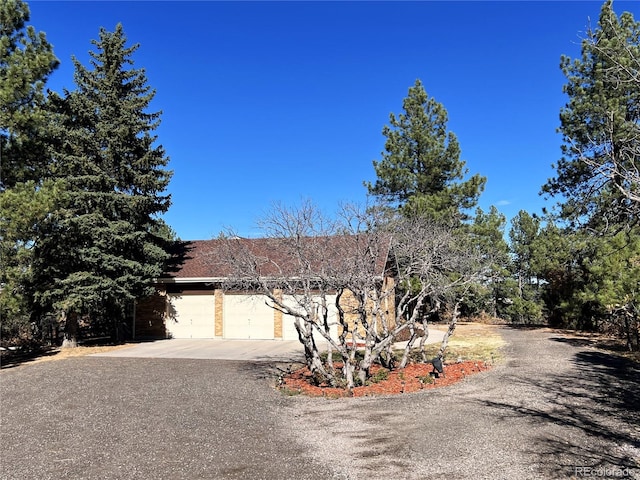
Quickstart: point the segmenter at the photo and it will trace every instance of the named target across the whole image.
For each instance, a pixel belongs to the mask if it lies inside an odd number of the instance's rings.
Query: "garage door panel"
[[[215,297],[212,295],[169,295],[170,307],[171,314],[166,323],[166,327],[169,334],[172,338],[215,338]]]
[[[268,298],[264,295],[225,295],[224,300],[224,337],[232,339],[274,339],[274,309],[269,306]]]

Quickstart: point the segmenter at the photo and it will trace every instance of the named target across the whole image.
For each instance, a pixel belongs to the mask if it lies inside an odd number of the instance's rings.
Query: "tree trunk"
[[[77,341],[78,332],[79,328],[78,317],[76,312],[71,311],[66,314],[64,337],[62,345],[63,348],[74,348],[78,346]]]
[[[419,343],[419,348],[423,362],[427,363],[427,360],[425,351],[424,346],[429,336],[429,329],[428,320],[425,318],[423,318],[423,336],[420,338]]]
[[[412,322],[409,328],[410,330],[410,337],[405,347],[402,358],[400,363],[399,368],[405,368],[408,362],[410,352],[413,347],[416,337],[415,329]]]
[[[345,361],[343,367],[343,373],[346,383],[346,387],[348,390],[352,390],[354,386],[354,367],[351,361]]]
[[[444,353],[447,347],[449,338],[453,333],[456,327],[459,314],[459,304],[462,299],[455,303],[454,309],[448,330],[444,336],[442,341],[441,346],[436,357],[442,360],[444,355]]]
[[[372,354],[370,341],[367,339],[365,346],[363,359],[360,363],[360,368],[358,373],[361,386],[364,385],[370,374],[370,369],[374,359]]]
[[[296,324],[296,328],[298,331],[299,338],[304,348],[306,364],[311,374],[318,380],[318,375],[322,377],[322,379],[328,381],[332,386],[336,386],[337,381],[335,372],[331,371],[328,371],[323,362],[313,337],[313,329],[312,322],[305,320],[303,326],[297,323]]]

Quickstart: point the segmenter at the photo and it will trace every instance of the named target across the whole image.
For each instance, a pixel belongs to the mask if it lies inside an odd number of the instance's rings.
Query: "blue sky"
[[[309,198],[329,213],[341,202],[367,200],[363,182],[376,179],[372,161],[380,158],[385,140],[381,132],[391,112],[398,113],[410,86],[420,78],[428,94],[444,105],[449,114],[449,129],[457,135],[470,174],[480,173],[489,179],[479,205],[486,210],[493,204],[510,219],[521,209],[534,213],[551,204],[537,194],[553,171],[550,165],[560,157],[560,137],[557,133],[559,109],[567,102],[561,90],[565,80],[559,68],[561,54],[580,56],[579,42],[590,22],[595,27],[601,5],[600,1],[481,2],[160,2],[30,1],[31,25],[45,32],[62,64],[47,84],[51,90],[74,89],[72,54],[85,64],[100,27],[111,30],[121,21],[130,43],[142,44],[134,57],[136,67],[145,68],[150,85],[158,91],[151,109],[164,111],[157,141],[166,149],[174,175],[169,188],[174,203],[165,218],[182,239],[207,239],[230,226],[243,236],[258,236],[254,223],[275,201],[292,205]],[[634,2],[615,1],[615,12],[631,11],[640,19],[640,5]]]

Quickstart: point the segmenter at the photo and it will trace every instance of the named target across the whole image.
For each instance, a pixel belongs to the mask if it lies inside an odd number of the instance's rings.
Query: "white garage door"
[[[232,339],[274,339],[274,310],[267,303],[268,297],[261,295],[225,295],[223,312],[224,318],[224,337]]]
[[[169,299],[171,304],[169,317],[166,322],[166,327],[169,334],[172,338],[215,338],[215,297],[212,295],[169,295]]]
[[[337,338],[337,310],[335,306],[336,295],[327,295],[327,303],[329,312],[328,321],[331,326],[330,330],[332,338]],[[283,315],[283,340],[298,340],[298,335],[295,326],[295,320],[293,316],[287,315]],[[303,310],[300,306],[297,307],[298,303],[294,297],[290,295],[286,295],[282,298],[285,305],[295,309]],[[321,301],[320,297],[314,298],[316,311],[320,314],[321,312]],[[314,337],[317,343],[324,342],[327,340],[317,332],[314,332]]]

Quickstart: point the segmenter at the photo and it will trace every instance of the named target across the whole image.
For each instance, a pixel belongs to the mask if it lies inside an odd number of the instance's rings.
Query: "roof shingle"
[[[235,269],[229,259],[234,254],[241,252],[246,256],[259,261],[261,274],[270,276],[277,275],[299,275],[302,269],[309,271],[318,271],[336,263],[332,260],[337,259],[343,262],[352,259],[362,258],[362,252],[372,247],[372,237],[364,235],[338,235],[329,237],[307,237],[303,239],[269,238],[246,239],[246,238],[183,241],[183,253],[176,259],[174,268],[163,277],[167,279],[224,279],[233,275]],[[379,238],[373,239],[377,244],[374,248],[374,269],[378,275],[382,275],[385,269],[389,250],[389,238]]]

